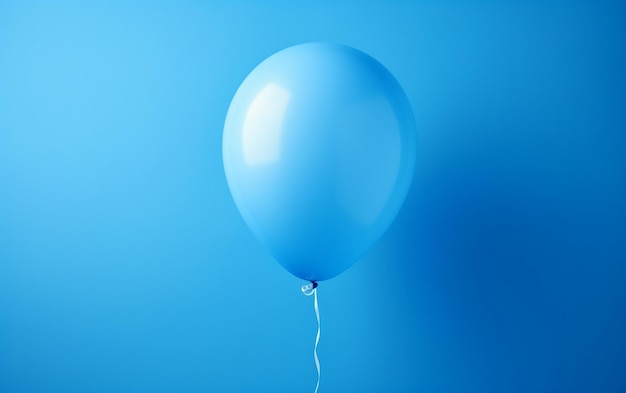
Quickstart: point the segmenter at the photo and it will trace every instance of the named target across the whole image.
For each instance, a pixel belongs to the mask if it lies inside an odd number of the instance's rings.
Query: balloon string
[[[317,350],[320,338],[321,328],[320,319],[320,315],[316,290],[317,286],[317,282],[313,282],[310,284],[304,285],[302,288],[303,293],[307,296],[314,295],[314,308],[316,316],[317,322],[317,331],[314,348],[314,358],[317,370],[317,382],[316,387],[314,393],[317,393],[319,388],[320,382],[320,364],[319,359],[317,354]]]

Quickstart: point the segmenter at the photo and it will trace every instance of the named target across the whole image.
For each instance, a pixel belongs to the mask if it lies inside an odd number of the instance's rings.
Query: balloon
[[[248,75],[235,94],[225,120],[223,139],[223,161],[228,184],[236,205],[248,226],[270,254],[288,271],[297,277],[314,282],[330,279],[345,271],[376,243],[392,222],[404,200],[411,182],[415,160],[416,140],[414,120],[408,100],[399,84],[386,68],[367,54],[346,46],[323,43],[308,43],[287,48],[267,58]]]

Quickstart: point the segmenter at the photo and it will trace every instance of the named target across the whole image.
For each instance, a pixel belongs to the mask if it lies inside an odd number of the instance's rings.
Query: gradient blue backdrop
[[[134,1],[126,2],[0,1],[0,392],[312,392],[316,376],[312,356],[315,321],[311,301],[300,294],[301,281],[289,275],[264,252],[243,223],[228,193],[221,160],[221,128],[231,97],[247,73],[268,55],[293,44],[317,40],[344,43],[370,53],[389,68],[406,90],[416,114],[419,148],[413,187],[399,217],[378,246],[348,272],[320,287],[323,334],[319,352],[323,369],[321,392],[625,392],[626,384],[626,3],[622,2],[356,2],[273,2],[262,7],[254,2]]]

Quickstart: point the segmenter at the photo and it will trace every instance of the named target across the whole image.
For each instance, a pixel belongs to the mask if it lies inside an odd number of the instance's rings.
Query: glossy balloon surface
[[[370,56],[353,48],[332,44],[313,43],[290,47],[271,56],[255,68],[243,82],[233,98],[225,122],[223,140],[223,156],[225,172],[233,198],[246,223],[272,256],[288,271],[304,280],[319,281],[332,278],[349,268],[377,241],[390,225],[401,206],[409,188],[414,166],[416,137],[413,116],[407,99],[399,84],[386,68]]]

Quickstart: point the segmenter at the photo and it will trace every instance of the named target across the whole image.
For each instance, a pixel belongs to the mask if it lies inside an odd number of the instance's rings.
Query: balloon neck
[[[308,284],[306,284],[301,287],[301,289],[304,295],[309,296],[311,296],[314,292],[318,285],[319,284],[315,281],[312,281]]]

